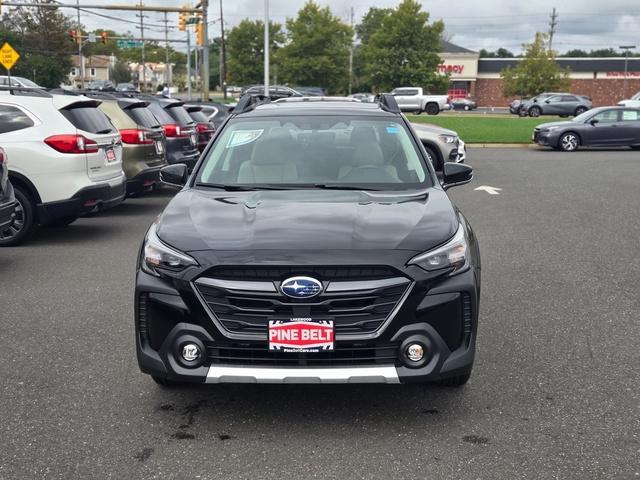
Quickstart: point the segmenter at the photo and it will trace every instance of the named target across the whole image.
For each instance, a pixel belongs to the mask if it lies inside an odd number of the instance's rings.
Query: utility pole
[[[192,99],[191,76],[191,39],[190,28],[188,25],[187,30],[187,78],[188,98],[190,102]]]
[[[85,69],[84,60],[82,52],[82,37],[81,33],[80,12],[80,0],[76,0],[77,10],[77,31],[78,39],[77,37],[78,49],[78,54],[79,68],[81,79],[81,88],[84,89],[85,85],[84,79],[85,77]]]
[[[166,11],[164,14],[165,34],[165,77],[167,80],[170,87],[172,83],[172,76],[171,67],[169,61],[169,51],[168,28],[168,15]]]
[[[220,0],[220,14],[221,36],[221,49],[220,62],[221,60],[220,69],[220,83],[223,90],[223,96],[225,100],[227,99],[226,76],[226,60],[225,43],[224,28],[223,5],[223,0]]]
[[[350,49],[349,54],[350,52],[349,59],[349,75],[348,90],[348,94],[351,95],[352,91],[353,69],[354,44],[354,39],[352,38]],[[352,6],[350,10],[350,23],[352,29],[354,25],[354,7]]]
[[[200,71],[202,80],[202,101],[209,101],[210,84],[209,71],[210,73],[209,62],[209,46],[208,23],[208,12],[209,0],[202,0],[201,4],[202,12],[203,31],[202,60],[202,67]]]
[[[140,18],[140,24],[139,28],[141,32],[142,50],[141,49],[142,57],[142,77],[143,79],[141,91],[143,91],[146,86],[146,76],[145,53],[144,29],[144,17],[143,10],[140,10],[139,16]],[[142,5],[143,0],[140,0],[139,4],[142,8]]]
[[[555,34],[557,25],[558,25],[557,21],[558,15],[555,7],[554,6],[551,16],[550,15],[551,20],[549,24],[550,28],[549,33],[549,50],[551,53],[552,49],[552,46],[554,34]]]
[[[626,99],[627,98],[628,68],[628,64],[629,50],[634,49],[637,47],[634,45],[622,45],[624,46],[619,46],[620,49],[625,51],[625,62],[624,73],[623,94],[623,98]]]
[[[264,96],[269,98],[269,54],[270,44],[269,35],[269,0],[265,0],[264,3]]]

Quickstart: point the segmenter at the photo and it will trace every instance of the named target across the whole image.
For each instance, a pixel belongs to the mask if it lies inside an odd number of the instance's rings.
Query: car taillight
[[[208,123],[197,123],[196,128],[198,133],[211,133],[215,130],[214,129],[212,125]]]
[[[54,149],[62,153],[78,154],[79,153],[95,153],[100,151],[96,142],[81,135],[56,135],[48,137],[44,140],[45,143]]]
[[[6,164],[7,162],[7,155],[5,151],[1,146],[0,149],[0,165]]]
[[[176,137],[185,137],[188,135],[187,134],[183,132],[180,126],[176,124],[165,124],[167,125],[163,125],[164,131],[167,138]]]
[[[154,144],[153,140],[147,138],[146,132],[144,130],[136,129],[125,129],[119,131],[123,142],[127,144]]]

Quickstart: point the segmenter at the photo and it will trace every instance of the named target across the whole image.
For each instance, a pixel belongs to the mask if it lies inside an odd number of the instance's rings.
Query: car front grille
[[[210,272],[208,276],[197,279],[194,283],[194,287],[203,302],[225,330],[233,333],[258,335],[265,339],[268,331],[268,321],[272,319],[311,318],[318,320],[333,320],[336,335],[352,335],[372,333],[379,329],[389,317],[410,288],[411,281],[394,270],[383,267],[325,267],[297,269],[288,267],[246,268],[239,267]],[[280,292],[280,282],[293,275],[309,275],[323,283],[323,292],[315,297],[303,299],[289,298]]]
[[[333,351],[326,351],[310,353],[291,353],[268,350],[266,342],[261,343],[247,343],[228,346],[211,343],[206,346],[208,359],[213,364],[268,366],[342,366],[378,364],[385,365],[399,365],[398,354],[398,344],[394,343],[377,344],[374,346],[362,344],[355,344],[337,345]]]

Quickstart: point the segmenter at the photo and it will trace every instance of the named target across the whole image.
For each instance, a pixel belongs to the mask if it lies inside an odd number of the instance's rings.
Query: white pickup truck
[[[430,115],[437,115],[439,112],[448,108],[449,98],[447,95],[425,95],[422,88],[416,87],[403,87],[394,89],[391,93],[395,98],[399,106],[402,111],[409,111],[418,114],[425,112]]]

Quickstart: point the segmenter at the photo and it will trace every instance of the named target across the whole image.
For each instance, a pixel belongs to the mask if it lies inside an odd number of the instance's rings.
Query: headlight
[[[157,222],[154,222],[149,229],[146,236],[143,249],[141,265],[143,271],[154,276],[160,276],[156,268],[162,269],[174,272],[178,272],[183,270],[189,266],[199,265],[193,258],[170,247],[162,242],[157,235]]]
[[[455,143],[458,139],[458,137],[457,136],[447,135],[438,135],[438,138],[443,142],[449,144]]]
[[[433,250],[421,254],[411,259],[408,263],[416,265],[428,271],[432,271],[454,267],[451,273],[457,272],[465,268],[468,264],[468,244],[464,228],[462,223],[453,237],[445,244]]]

